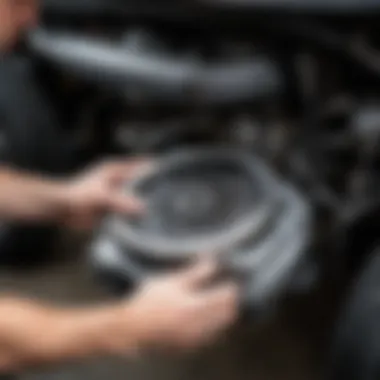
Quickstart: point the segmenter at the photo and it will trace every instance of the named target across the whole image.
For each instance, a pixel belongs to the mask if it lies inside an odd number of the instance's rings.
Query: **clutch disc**
[[[135,218],[112,215],[105,221],[91,248],[91,261],[96,271],[111,282],[138,284],[151,275],[179,267],[198,254],[217,255],[217,260],[226,271],[234,276],[240,284],[244,306],[252,310],[264,310],[287,289],[297,276],[297,272],[304,262],[308,262],[312,216],[309,204],[296,189],[276,175],[258,158],[250,152],[227,149],[206,148],[177,153],[161,158],[155,171],[141,176],[132,183],[126,185],[126,191],[135,193],[145,200],[148,211],[140,217]]]
[[[153,173],[141,177],[128,187],[127,191],[132,191],[144,199],[147,205],[147,212],[137,220],[114,215],[107,223],[108,229],[123,245],[141,254],[162,259],[182,259],[199,252],[219,252],[227,250],[265,229],[275,216],[281,202],[272,190],[275,185],[256,159],[248,153],[226,149],[207,149],[170,155],[167,160],[162,160],[163,164]]]

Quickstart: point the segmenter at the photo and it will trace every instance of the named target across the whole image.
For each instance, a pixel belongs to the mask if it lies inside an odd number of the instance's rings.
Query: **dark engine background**
[[[379,35],[380,3],[374,0],[326,1],[154,1],[46,0],[43,7],[43,20],[39,29],[27,36],[14,56],[4,58],[1,63],[0,113],[2,129],[0,152],[2,161],[28,170],[62,176],[74,171],[89,162],[113,154],[165,157],[173,152],[205,146],[214,149],[227,147],[252,153],[278,180],[278,189],[292,188],[297,199],[305,201],[313,221],[308,233],[308,262],[303,262],[289,287],[306,296],[307,312],[284,313],[286,321],[300,329],[295,338],[310,336],[322,353],[326,348],[326,336],[317,336],[326,324],[330,324],[329,312],[339,306],[335,291],[342,288],[359,273],[362,265],[378,245],[380,208],[379,184],[380,180],[380,52]],[[40,265],[45,252],[55,233],[46,227],[17,226],[3,225],[0,239],[2,261],[10,261],[18,267],[28,264]],[[125,278],[119,279],[115,271],[105,267],[106,261],[96,269],[112,290],[125,290]],[[238,349],[236,362],[248,368],[252,361],[251,354]],[[299,360],[285,355],[286,347],[275,361],[286,366]],[[142,260],[143,266],[155,269],[163,265]],[[268,348],[269,353],[282,344],[275,333],[274,346]],[[264,347],[268,337],[266,329],[258,343]],[[255,364],[262,363],[259,347]],[[272,241],[270,233],[264,243]],[[246,335],[242,334],[241,341],[247,341]],[[297,351],[302,356],[306,348]]]

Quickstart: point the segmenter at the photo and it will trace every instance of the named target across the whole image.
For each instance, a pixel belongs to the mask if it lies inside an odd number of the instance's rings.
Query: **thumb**
[[[217,274],[218,268],[215,262],[210,259],[205,259],[200,261],[194,265],[178,274],[179,280],[187,287],[195,289],[200,287],[209,281],[213,279],[213,277]]]
[[[111,183],[115,185],[119,185],[126,181],[132,180],[138,176],[142,175],[146,175],[154,171],[155,167],[152,161],[146,160],[142,160],[126,161],[120,161],[109,163],[104,167],[104,170],[107,178]]]
[[[121,192],[114,192],[108,196],[107,195],[106,206],[109,211],[124,214],[140,214],[144,212],[145,206],[141,199],[136,196],[130,194],[126,194]]]

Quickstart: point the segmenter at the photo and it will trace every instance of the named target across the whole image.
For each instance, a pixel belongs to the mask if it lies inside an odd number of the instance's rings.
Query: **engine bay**
[[[146,195],[154,211],[145,221],[129,221],[112,215],[95,235],[90,254],[92,266],[109,285],[124,292],[127,286],[137,284],[142,277],[185,261],[191,253],[220,251],[222,257],[230,257],[226,270],[244,280],[249,305],[256,311],[290,290],[306,292],[326,276],[335,279],[359,267],[362,260],[377,244],[379,212],[380,154],[380,61],[377,19],[380,15],[380,5],[374,1],[239,1],[232,4],[227,1],[150,2],[94,1],[45,1],[43,24],[27,37],[22,56],[31,62],[33,75],[74,145],[79,163],[112,154],[127,156],[152,156],[162,165],[158,177],[147,178]],[[270,222],[259,228],[253,225],[266,206]],[[231,235],[234,224],[244,214],[250,227],[242,233],[242,225]],[[244,163],[250,169],[242,174],[240,165],[229,167],[228,158]],[[181,174],[165,169],[171,161]]]

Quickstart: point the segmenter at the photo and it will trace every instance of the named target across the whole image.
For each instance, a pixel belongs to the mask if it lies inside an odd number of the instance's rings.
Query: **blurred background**
[[[69,236],[49,227],[2,224],[0,232],[0,260],[3,266],[2,289],[66,304],[86,305],[117,297],[126,297],[145,278],[154,273],[170,270],[197,252],[223,249],[223,268],[241,284],[243,320],[230,335],[210,349],[185,358],[153,357],[137,363],[107,359],[59,368],[43,373],[19,375],[26,379],[101,379],[106,378],[161,379],[322,379],[333,366],[343,373],[353,373],[349,367],[357,358],[356,369],[362,365],[355,350],[358,335],[365,342],[372,334],[361,329],[367,324],[368,296],[377,290],[377,256],[380,203],[379,191],[380,177],[380,76],[379,33],[380,3],[375,0],[280,0],[187,0],[179,1],[87,0],[43,0],[41,25],[24,39],[15,53],[0,61],[0,157],[3,162],[38,173],[64,176],[111,155],[154,157],[160,164],[156,173],[138,179],[132,186],[147,200],[150,212],[139,220],[109,218],[90,237]],[[370,282],[364,267],[369,260],[372,271]]]

